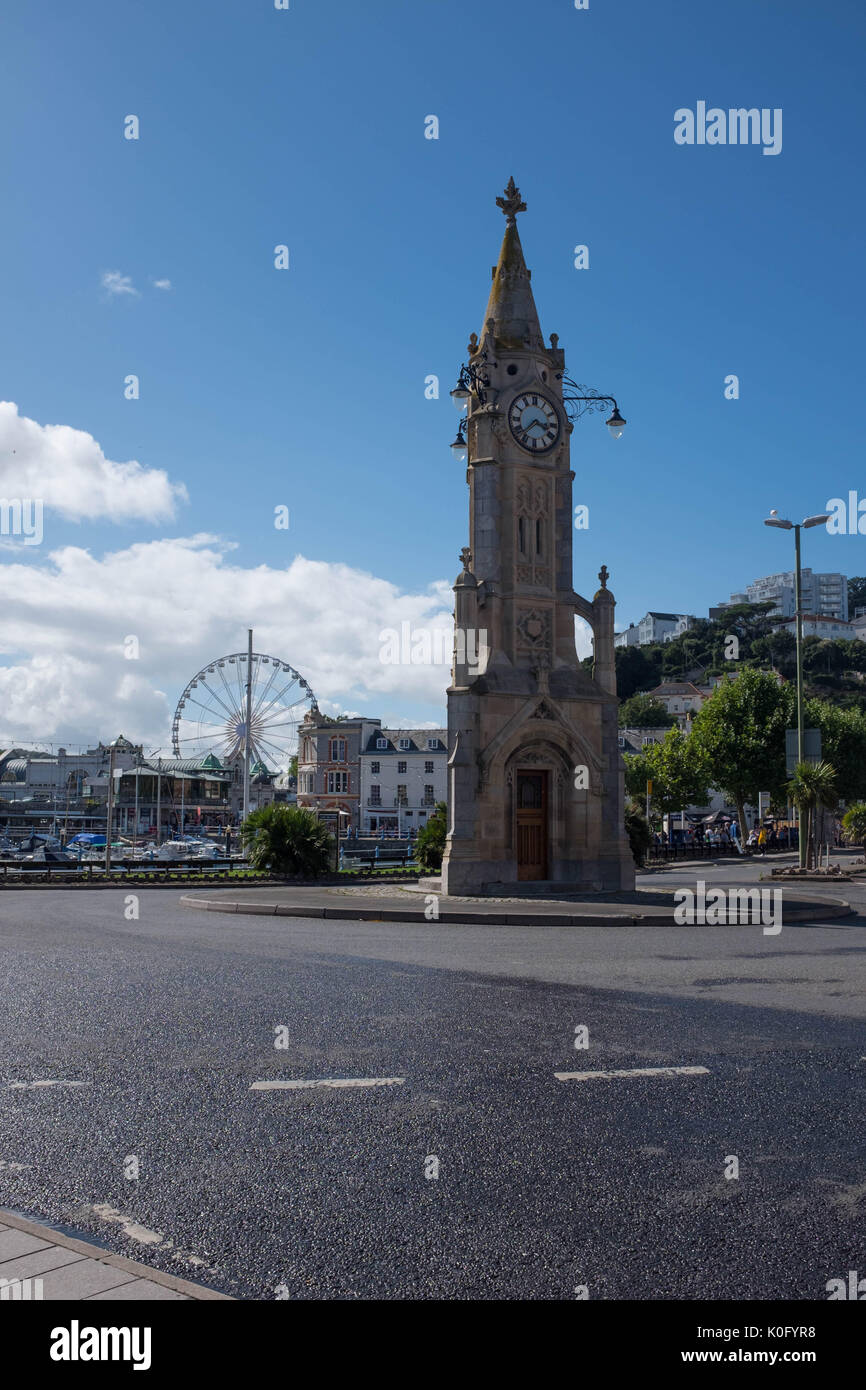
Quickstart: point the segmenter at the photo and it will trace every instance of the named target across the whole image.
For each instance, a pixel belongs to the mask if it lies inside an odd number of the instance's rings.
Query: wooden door
[[[547,790],[548,772],[521,772],[516,773],[516,835],[518,880],[544,880],[547,876]]]

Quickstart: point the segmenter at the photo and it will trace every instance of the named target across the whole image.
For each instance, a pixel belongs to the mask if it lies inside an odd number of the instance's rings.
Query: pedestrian
[[[758,852],[763,856],[766,856],[767,843],[768,837],[766,827],[762,826],[759,831],[757,839]]]

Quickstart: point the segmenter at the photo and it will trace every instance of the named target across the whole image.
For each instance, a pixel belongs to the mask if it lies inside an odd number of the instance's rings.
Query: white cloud
[[[127,295],[140,298],[140,292],[134,287],[131,277],[124,275],[119,271],[104,271],[101,277],[102,288],[111,296],[122,296]]]
[[[210,535],[187,538],[143,542],[99,558],[78,547],[65,547],[36,562],[0,564],[0,654],[14,663],[0,668],[0,747],[41,739],[77,744],[122,733],[152,746],[168,746],[173,708],[184,686],[202,667],[222,655],[245,649],[247,626],[254,625],[255,649],[289,662],[309,681],[324,711],[349,708],[385,718],[394,710],[410,726],[414,706],[428,723],[444,717],[445,690],[449,682],[450,640],[444,643],[445,662],[439,665],[385,665],[380,659],[382,629],[452,627],[450,584],[440,580],[421,592],[407,594],[388,581],[345,565],[312,561],[298,555],[284,570],[262,565],[249,569],[227,559],[231,548]],[[139,660],[124,659],[124,638],[138,638]]]
[[[106,519],[117,522],[132,519],[154,522],[174,517],[177,502],[188,500],[185,486],[172,483],[164,470],[144,468],[138,461],[120,463],[109,460],[91,434],[65,425],[44,425],[20,415],[15,403],[0,401],[0,496],[40,499],[46,509],[53,509],[69,520]]]
[[[169,290],[171,287],[171,281],[168,279],[153,279],[152,283],[155,288],[162,290]]]

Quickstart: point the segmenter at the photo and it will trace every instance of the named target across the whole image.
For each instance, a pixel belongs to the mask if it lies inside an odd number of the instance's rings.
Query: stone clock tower
[[[463,568],[455,583],[455,652],[448,697],[449,827],[442,872],[444,894],[632,890],[635,870],[624,826],[624,771],[619,751],[613,638],[615,603],[603,565],[592,603],[574,592],[572,570],[573,504],[569,446],[572,427],[563,405],[564,354],[555,335],[544,344],[515,218],[525,207],[512,179],[498,204],[506,216],[505,233],[489,297],[481,340],[470,340],[467,439],[470,545],[462,552]],[[575,647],[574,614],[587,619],[595,634],[592,678],[580,666]]]

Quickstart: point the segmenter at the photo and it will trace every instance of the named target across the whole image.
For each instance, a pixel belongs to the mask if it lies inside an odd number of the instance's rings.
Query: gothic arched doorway
[[[548,874],[549,771],[545,770],[524,770],[519,767],[515,771],[515,818],[514,835],[519,880],[545,880]]]

